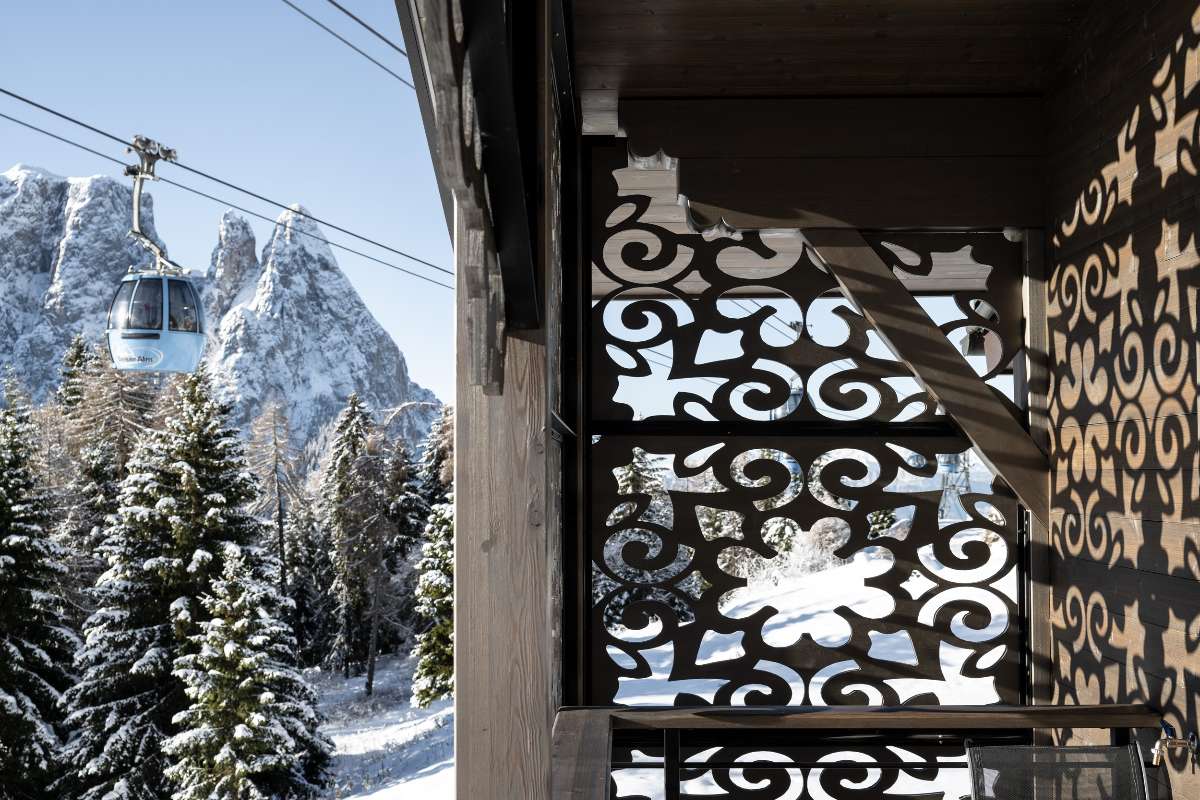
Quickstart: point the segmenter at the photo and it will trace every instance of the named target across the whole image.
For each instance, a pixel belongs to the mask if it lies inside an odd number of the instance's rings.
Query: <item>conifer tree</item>
[[[96,584],[96,608],[84,626],[85,643],[76,658],[80,681],[67,692],[68,725],[73,735],[67,754],[71,774],[59,793],[81,800],[138,800],[167,796],[161,743],[173,733],[172,718],[188,706],[182,682],[172,674],[174,660],[195,650],[190,638],[208,615],[199,601],[222,571],[222,553],[228,544],[248,547],[259,539],[262,527],[243,507],[254,498],[255,486],[244,460],[241,441],[228,419],[228,408],[214,401],[204,369],[176,383],[162,427],[141,438],[128,462],[128,473],[120,487],[118,512],[105,530],[101,549],[109,566]]]
[[[633,447],[631,462],[615,470],[618,493],[622,495],[647,494],[653,499],[662,492],[662,478],[663,468],[651,458],[643,448]],[[652,506],[648,513],[657,515],[661,510]]]
[[[656,536],[647,530],[635,527],[621,530],[609,537],[604,546],[606,562],[612,565],[622,585],[604,573],[595,575],[592,588],[593,602],[599,602],[615,590],[605,605],[604,620],[609,627],[620,626],[626,609],[631,603],[653,596],[671,606],[681,622],[694,620],[694,612],[685,600],[677,596],[653,592],[644,586],[644,571],[625,561],[625,549],[630,543],[639,542],[652,549],[659,545]],[[641,448],[632,447],[630,462],[614,470],[618,494],[626,498],[619,506],[621,520],[637,513],[636,522],[667,527],[672,525],[674,512],[663,482],[664,469],[660,461]],[[705,587],[698,573],[683,578],[678,588],[694,597],[698,597]],[[683,572],[690,557],[685,549],[679,548],[675,565],[679,573]],[[644,502],[642,495],[648,497],[648,505],[639,511],[634,504]],[[700,519],[701,526],[709,521]],[[725,521],[733,525],[731,517]]]
[[[330,593],[336,616],[336,631],[328,662],[340,668],[345,678],[349,678],[352,668],[366,663],[367,637],[363,623],[368,604],[369,564],[374,551],[365,532],[374,502],[369,476],[363,474],[363,466],[373,426],[367,408],[357,393],[352,393],[336,422],[330,462],[323,477],[322,500],[331,539],[332,582]]]
[[[867,518],[870,526],[869,533],[869,538],[876,538],[886,534],[896,522],[896,518],[894,510],[889,508],[884,508],[870,513]]]
[[[443,406],[441,414],[433,424],[429,433],[422,445],[419,475],[421,493],[427,505],[431,508],[437,504],[445,502],[453,483],[454,457],[454,412],[452,406]]]
[[[70,343],[62,358],[60,373],[60,382],[55,393],[56,402],[63,409],[69,411],[79,406],[83,399],[86,381],[96,354],[88,345],[82,334],[77,334]]]
[[[429,510],[422,496],[420,482],[408,456],[407,450],[400,442],[389,445],[380,441],[370,442],[365,457],[375,463],[364,465],[363,473],[371,478],[377,499],[375,511],[367,521],[365,531],[371,551],[367,566],[369,577],[369,596],[367,616],[370,628],[367,653],[366,694],[372,695],[376,660],[381,648],[385,623],[396,623],[391,627],[406,628],[410,609],[403,598],[411,597],[415,589],[414,570],[409,558],[419,544]],[[399,618],[391,619],[393,611]]]
[[[83,388],[80,402],[68,417],[73,429],[75,442],[105,440],[113,445],[120,474],[124,477],[126,464],[138,440],[146,429],[150,427],[159,398],[159,390],[149,377],[118,371],[112,364],[105,348],[99,347],[87,362],[83,375]],[[165,398],[168,407],[173,400],[175,393],[169,393]]]
[[[279,618],[275,587],[268,583],[276,569],[259,576],[249,562],[256,560],[233,544],[225,545],[221,576],[202,600],[206,616],[191,639],[191,652],[175,658],[173,674],[183,682],[190,705],[172,719],[178,732],[164,743],[163,751],[172,762],[164,774],[178,790],[171,795],[174,800],[299,800],[321,795],[332,744],[319,732],[315,693],[290,665],[295,646],[289,626]]]
[[[295,472],[296,455],[291,443],[290,427],[285,408],[277,401],[272,401],[251,424],[249,446],[247,452],[248,462],[258,479],[260,491],[251,511],[265,518],[270,518],[274,554],[280,565],[280,592],[286,592],[291,561],[284,529],[288,498],[298,490],[298,482]]]
[[[84,446],[77,460],[76,473],[66,492],[71,501],[63,517],[55,527],[54,537],[64,553],[69,575],[63,585],[64,597],[78,626],[93,609],[91,589],[106,567],[100,551],[108,519],[118,511],[119,474],[115,446],[110,442],[96,437]]]
[[[29,408],[11,380],[6,384],[4,405],[0,409],[0,795],[16,798],[42,797],[61,765],[61,694],[71,682],[70,663],[77,642],[72,633],[59,622],[64,613],[53,587],[64,570],[59,549],[51,540],[47,526],[49,516],[44,497],[36,483],[32,467],[32,431]]]
[[[426,707],[435,700],[452,695],[454,679],[454,639],[453,616],[454,574],[454,518],[453,497],[450,493],[444,502],[433,507],[425,530],[417,586],[417,611],[427,622],[428,626],[417,638],[417,645],[413,654],[417,662],[413,680],[412,702],[415,706]]]
[[[285,521],[285,535],[291,564],[289,569],[287,595],[292,601],[291,619],[296,639],[296,655],[298,663],[304,666],[314,666],[320,663],[331,647],[333,635],[333,621],[328,596],[323,589],[332,583],[332,566],[329,555],[329,539],[327,531],[312,509],[315,504],[301,495],[299,500],[290,506]]]

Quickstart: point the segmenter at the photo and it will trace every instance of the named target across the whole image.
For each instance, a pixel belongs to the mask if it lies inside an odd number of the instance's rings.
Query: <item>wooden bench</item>
[[[1141,703],[1082,706],[897,706],[776,707],[772,706],[679,708],[563,707],[556,713],[552,743],[552,800],[607,800],[612,756],[612,739],[615,731],[728,730],[733,737],[739,731],[761,730],[778,731],[1011,731],[1066,728],[1111,730],[1113,743],[1127,742],[1133,729],[1159,726],[1161,716]]]

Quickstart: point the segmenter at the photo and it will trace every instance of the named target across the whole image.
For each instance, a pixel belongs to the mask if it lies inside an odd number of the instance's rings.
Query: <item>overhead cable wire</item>
[[[332,247],[354,254],[409,276],[417,278],[440,287],[453,290],[453,286],[338,243],[330,241],[316,234],[293,229],[297,233],[326,243]],[[11,122],[119,165],[128,166],[121,160],[82,144],[1,112],[0,117]],[[187,185],[166,178],[158,177],[159,181],[276,225],[280,223],[267,216],[245,208]]]
[[[413,83],[392,70],[388,67],[318,20],[297,6],[289,0],[280,0],[286,5],[335,38],[367,60],[410,88],[415,90]]]
[[[443,273],[452,276],[453,271],[345,228],[301,210],[293,209],[288,205],[198,169],[177,161],[167,163],[191,173],[286,211],[290,211],[339,232]],[[10,90],[0,87],[0,93],[118,143],[125,147],[130,147],[130,142],[116,135],[87,123],[77,118],[47,106]]]
[[[788,324],[784,320],[782,325],[773,319],[779,314],[772,306],[772,312],[766,319],[767,325],[788,339],[793,339],[798,336],[797,332],[793,329],[789,327],[784,327]],[[740,303],[737,299],[729,298],[730,302],[734,303],[737,307],[749,314],[753,314],[754,312]],[[761,309],[767,307],[752,298],[746,298]],[[782,320],[781,315],[778,319]]]
[[[371,33],[401,55],[407,58],[407,53],[405,50],[347,9],[335,0],[327,0],[328,3],[353,20],[362,27]]]

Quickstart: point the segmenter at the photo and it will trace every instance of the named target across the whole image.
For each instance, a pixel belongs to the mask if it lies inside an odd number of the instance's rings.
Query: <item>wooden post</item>
[[[1030,435],[1034,443],[1045,453],[1049,446],[1048,402],[1048,341],[1046,324],[1045,241],[1043,231],[1030,229],[1024,233],[1024,267],[1023,294],[1025,351],[1021,366],[1024,370]],[[1032,701],[1038,704],[1051,702],[1052,658],[1053,635],[1050,619],[1050,549],[1048,519],[1045,524],[1031,518],[1029,528],[1029,635]],[[1046,474],[1048,497],[1050,476]]]

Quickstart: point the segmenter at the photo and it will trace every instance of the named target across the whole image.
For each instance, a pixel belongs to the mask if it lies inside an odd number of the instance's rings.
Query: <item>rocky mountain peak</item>
[[[313,455],[321,448],[328,424],[355,390],[382,420],[398,417],[404,421],[388,425],[410,437],[428,428],[439,404],[433,394],[411,381],[403,355],[367,308],[342,271],[319,227],[298,204],[281,213],[263,249],[253,293],[243,290],[221,318],[219,332],[206,359],[226,397],[240,408],[250,409],[254,404],[238,402],[246,396],[277,399],[286,405],[297,440],[310,443]]]
[[[132,189],[127,184],[106,176],[65,178],[35,167],[18,165],[0,174],[0,292],[5,299],[0,305],[0,359],[21,365],[19,371],[34,397],[40,399],[57,381],[59,357],[76,332],[96,341],[102,335],[107,307],[119,279],[130,267],[148,264],[149,255],[127,236],[132,224]],[[158,242],[153,223],[153,199],[143,195],[143,216],[146,232]]]
[[[244,293],[253,292],[260,270],[254,233],[247,221],[233,210],[226,210],[222,216],[218,228],[218,239],[213,251],[205,292],[207,297],[207,316],[212,326],[218,325],[220,320]]]

